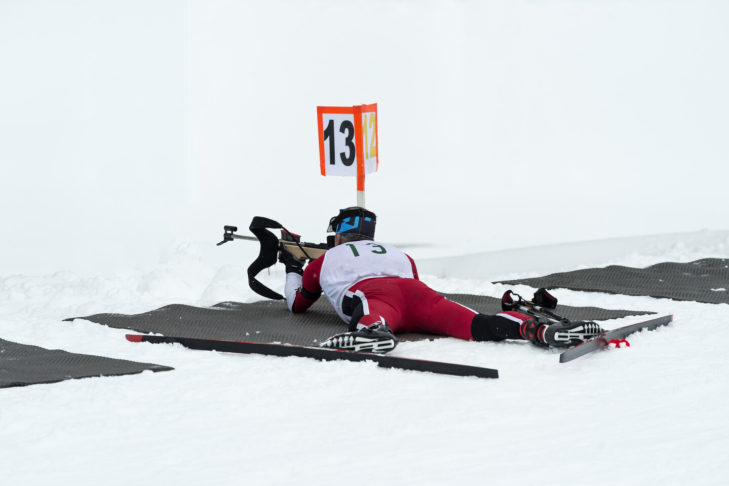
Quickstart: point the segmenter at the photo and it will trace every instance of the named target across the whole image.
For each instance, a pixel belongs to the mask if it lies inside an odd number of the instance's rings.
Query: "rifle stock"
[[[294,243],[289,241],[279,240],[280,248],[283,247],[297,259],[307,259],[314,260],[326,253],[327,249],[325,244],[304,243],[300,243],[301,248]],[[319,245],[325,245],[323,247]],[[306,254],[303,254],[305,250]]]

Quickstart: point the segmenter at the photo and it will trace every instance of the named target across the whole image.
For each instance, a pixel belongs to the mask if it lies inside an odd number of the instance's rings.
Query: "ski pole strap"
[[[279,240],[272,232],[268,231],[269,228],[278,229],[283,229],[281,224],[273,220],[264,217],[256,216],[253,219],[249,227],[250,231],[256,236],[260,243],[260,248],[259,255],[252,263],[247,270],[248,279],[250,288],[258,294],[269,299],[280,300],[285,299],[282,295],[269,288],[255,278],[262,270],[270,267],[276,263],[278,254]]]
[[[520,300],[522,300],[520,296],[510,290],[506,290],[502,297],[501,303],[503,311],[512,311],[518,308]],[[516,296],[518,300],[515,301],[514,296]]]
[[[552,310],[556,308],[558,299],[552,295],[544,288],[539,288],[534,294],[533,301],[534,305],[541,307]]]
[[[523,299],[520,295],[508,289],[502,296],[501,305],[503,311],[517,311],[526,314],[556,321],[568,322],[569,320],[534,302]],[[552,300],[548,300],[547,304],[555,308],[557,300],[545,291],[544,291]],[[534,294],[536,299],[539,292]],[[543,305],[546,302],[542,300]]]

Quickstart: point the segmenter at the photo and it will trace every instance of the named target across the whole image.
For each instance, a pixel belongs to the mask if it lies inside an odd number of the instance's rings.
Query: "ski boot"
[[[321,343],[321,347],[338,349],[342,350],[358,352],[387,353],[396,347],[398,341],[392,331],[384,321],[379,321],[353,332],[347,332],[334,335]]]
[[[523,338],[537,345],[545,347],[551,346],[556,347],[572,347],[595,337],[604,332],[605,332],[598,324],[588,321],[566,321],[552,322],[539,317],[533,317],[523,322],[520,327],[520,333]]]

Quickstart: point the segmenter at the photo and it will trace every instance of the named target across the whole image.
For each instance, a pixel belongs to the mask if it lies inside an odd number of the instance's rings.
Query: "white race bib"
[[[346,291],[360,281],[371,278],[388,277],[414,278],[412,263],[405,253],[391,245],[369,241],[356,241],[341,244],[325,252],[319,279],[322,290],[329,300],[340,317],[347,322],[351,319],[342,310],[342,301]]]

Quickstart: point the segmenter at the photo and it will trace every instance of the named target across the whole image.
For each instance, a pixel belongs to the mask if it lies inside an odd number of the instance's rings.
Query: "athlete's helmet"
[[[338,215],[331,218],[328,227],[327,232],[333,232],[337,234],[362,236],[373,239],[375,234],[376,216],[373,212],[369,211],[364,208],[355,206],[343,209],[341,209]]]

